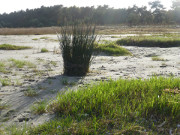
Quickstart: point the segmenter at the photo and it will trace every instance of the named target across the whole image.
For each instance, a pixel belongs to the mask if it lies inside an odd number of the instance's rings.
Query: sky
[[[155,0],[1,0],[0,9],[0,14],[4,13],[8,13],[16,11],[38,8],[42,6],[49,6],[58,5],[62,5],[65,7],[75,6],[79,7],[86,6],[93,6],[97,7],[99,5],[109,5],[109,7],[118,8],[125,8],[132,7],[134,4],[140,7],[141,6],[148,6],[148,2],[153,1]],[[168,9],[170,8],[172,4],[172,0],[160,0],[163,5]]]

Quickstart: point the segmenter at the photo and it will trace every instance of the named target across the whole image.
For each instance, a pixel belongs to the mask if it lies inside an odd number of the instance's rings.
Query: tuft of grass
[[[25,66],[29,67],[30,68],[35,68],[36,66],[36,65],[28,61],[18,60],[12,58],[8,60],[13,63],[11,65],[12,67],[23,68]]]
[[[12,124],[8,126],[7,126],[2,134],[3,135],[26,135],[30,132],[28,132],[28,128],[27,124],[23,125],[22,127],[17,125],[18,124]]]
[[[59,41],[63,59],[64,65],[64,74],[70,76],[84,76],[88,73],[90,65],[93,59],[92,58],[93,52],[95,48],[95,44],[94,43],[96,39],[97,35],[95,35],[95,31],[96,27],[91,25],[81,24],[83,23],[75,24],[74,22],[73,26],[69,26],[61,27],[61,30],[59,35],[58,36]]]
[[[5,62],[0,61],[0,72],[3,73],[9,73],[11,71],[6,70],[6,66]]]
[[[10,86],[12,84],[10,79],[4,78],[0,78],[0,83],[1,81],[2,86]]]
[[[9,106],[7,104],[3,103],[0,102],[0,111],[7,108]]]
[[[152,57],[152,60],[155,61],[167,61],[163,58],[157,57]]]
[[[164,36],[159,36],[155,35],[157,36],[139,36],[129,37],[122,39],[116,41],[116,42],[118,45],[131,46],[148,47],[160,47],[164,48],[171,47],[179,47],[180,45],[180,41],[179,36],[174,35],[168,36],[169,37],[162,35]]]
[[[56,61],[50,61],[50,65],[51,63],[54,67],[55,65],[56,67],[57,63]]]
[[[40,37],[40,39],[45,39],[45,40],[49,38],[50,37]]]
[[[130,52],[126,49],[118,45],[114,42],[108,41],[103,42],[105,43],[97,44],[97,46],[96,51],[99,52],[103,52],[107,54],[107,55],[114,56],[125,56],[132,55],[131,52]]]
[[[41,53],[49,52],[49,50],[45,48],[42,48],[41,51]]]
[[[30,134],[169,134],[169,130],[172,130],[173,135],[174,134],[178,133],[177,124],[179,124],[180,110],[180,95],[176,92],[171,92],[175,90],[178,91],[180,90],[180,78],[172,78],[154,77],[152,78],[143,80],[139,79],[138,80],[134,79],[128,80],[120,79],[116,81],[111,80],[108,82],[101,82],[97,85],[92,85],[77,91],[69,91],[63,94],[59,94],[56,99],[48,106],[48,110],[54,112],[58,114],[58,118],[54,120],[45,123],[34,128],[30,128]]]
[[[7,44],[1,44],[0,46],[0,50],[19,50],[30,49],[33,47],[25,46],[19,46]]]
[[[34,41],[38,40],[38,38],[34,38],[31,40],[36,40]]]
[[[72,86],[76,85],[76,82],[72,82],[74,81],[70,82],[65,78],[64,77],[61,81],[63,85],[68,85]]]
[[[31,108],[33,112],[33,113],[38,114],[42,114],[46,112],[47,101],[45,100],[43,101],[39,101],[35,102]]]
[[[28,88],[24,93],[24,95],[30,97],[37,96],[38,94],[33,88],[29,87]]]

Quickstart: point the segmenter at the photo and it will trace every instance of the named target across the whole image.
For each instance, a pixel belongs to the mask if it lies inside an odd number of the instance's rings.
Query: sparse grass
[[[40,37],[40,39],[45,39],[45,40],[49,38],[50,37]]]
[[[167,61],[163,58],[157,57],[152,57],[152,60],[155,61]]]
[[[42,48],[41,51],[41,53],[49,52],[49,50],[45,48]]]
[[[19,46],[7,44],[3,44],[1,45],[0,46],[0,50],[21,50],[30,49],[33,47],[25,46]]]
[[[10,86],[12,84],[10,79],[6,78],[0,78],[0,83],[1,81],[2,86]]]
[[[0,72],[2,73],[6,73],[4,74],[11,72],[7,70],[6,71],[6,66],[5,62],[1,61],[0,62]]]
[[[55,65],[56,67],[57,63],[56,61],[50,61],[50,65],[51,63],[54,67]]]
[[[33,112],[33,113],[38,114],[42,114],[46,112],[47,101],[45,100],[43,101],[39,101],[35,102],[31,108]]]
[[[22,68],[25,66],[29,67],[30,68],[35,68],[36,66],[36,65],[28,61],[18,60],[12,58],[8,60],[11,62],[12,62],[11,67]]]
[[[30,97],[37,96],[39,94],[35,91],[36,90],[30,87],[28,87],[28,88],[24,93],[24,95]]]
[[[21,80],[16,79],[15,84],[17,86],[22,86],[22,82],[19,81]]]
[[[153,36],[142,36],[128,37],[123,39],[117,40],[117,42],[116,43],[120,45],[131,46],[148,47],[160,47],[164,48],[171,47],[179,47],[180,45],[180,35],[177,35],[169,34],[169,36],[161,35],[163,36],[157,36],[159,35]]]
[[[45,60],[41,58],[38,58],[36,59],[39,63],[44,62],[45,62]]]
[[[113,56],[125,56],[132,55],[131,52],[130,52],[126,49],[118,45],[114,42],[110,41],[105,41],[102,43],[97,45],[96,51],[99,52],[103,52],[108,55]]]
[[[0,111],[7,108],[9,106],[7,104],[3,103],[0,102]]]
[[[27,135],[28,134],[27,129],[28,131],[28,127],[25,122],[24,126],[21,126],[23,127],[16,125],[18,124],[14,124],[7,126],[2,134],[3,135]]]
[[[116,81],[102,82],[97,85],[89,86],[80,90],[74,91],[70,91],[63,94],[59,94],[56,99],[48,106],[48,110],[54,112],[58,114],[58,119],[50,121],[29,130],[29,134],[153,134],[151,135],[158,134],[169,134],[169,130],[171,129],[173,134],[177,134],[179,130],[176,125],[179,124],[180,110],[180,95],[176,92],[177,93],[172,93],[173,90],[180,91],[180,78],[172,78],[154,77],[154,78],[142,80],[141,79],[135,80],[136,79],[128,80],[120,79]],[[165,124],[161,124],[165,122]]]
[[[34,41],[38,40],[38,38],[35,38],[31,40],[36,40]]]
[[[69,81],[67,80],[69,79],[63,78],[61,81],[63,85],[68,85],[72,86],[76,85],[76,82],[72,81],[71,82]]]

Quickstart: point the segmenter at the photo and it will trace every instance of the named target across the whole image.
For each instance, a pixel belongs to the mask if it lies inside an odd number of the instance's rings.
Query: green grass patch
[[[160,36],[156,35],[157,36],[139,36],[129,37],[122,39],[116,41],[116,42],[118,45],[131,46],[148,47],[160,47],[164,48],[171,47],[179,47],[180,45],[180,36],[178,35],[167,35],[169,36],[164,35]]]
[[[103,43],[97,44],[96,50],[94,51],[101,52],[102,52],[108,55],[113,56],[125,56],[132,55],[131,52],[130,52],[126,49],[118,45],[114,42],[110,41],[104,41]]]
[[[40,39],[45,39],[45,40],[49,38],[50,37],[40,37]]]
[[[157,57],[152,57],[152,60],[155,61],[168,61],[163,58]]]
[[[6,78],[0,78],[0,83],[1,81],[2,86],[10,86],[12,84],[10,79]]]
[[[46,112],[47,101],[45,100],[43,101],[39,101],[35,102],[31,108],[31,110],[34,112],[32,113],[38,114],[42,114]]]
[[[41,51],[41,53],[49,52],[49,50],[45,48],[42,48]]]
[[[11,71],[6,70],[6,66],[5,62],[0,62],[0,72],[3,73],[9,73]]]
[[[37,41],[38,39],[39,38],[34,38],[31,40]]]
[[[22,67],[26,66],[30,68],[35,68],[36,66],[36,65],[28,61],[21,60],[17,60],[12,58],[7,61],[13,62],[11,64],[11,67],[24,68]]]
[[[30,49],[33,47],[25,46],[19,46],[7,44],[3,44],[1,45],[0,46],[0,50],[19,50]]]
[[[25,92],[24,90],[24,95],[30,97],[37,96],[39,94],[35,91],[36,90],[30,87],[28,87],[28,88]]]
[[[140,79],[136,80],[135,79],[129,80],[120,79],[116,81],[111,80],[108,82],[101,82],[97,85],[89,86],[80,90],[74,91],[70,91],[63,94],[59,94],[56,99],[48,107],[48,111],[58,113],[58,119],[50,121],[29,130],[28,134],[169,134],[169,130],[171,129],[173,134],[177,134],[177,124],[179,124],[180,113],[180,95],[173,90],[180,91],[180,78],[172,78],[154,77],[154,78],[143,80]],[[159,125],[165,122],[162,126]]]
[[[0,111],[9,107],[7,104],[3,103],[0,102]]]

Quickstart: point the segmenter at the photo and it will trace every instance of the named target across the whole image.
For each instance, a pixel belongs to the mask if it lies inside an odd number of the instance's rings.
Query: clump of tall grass
[[[19,50],[30,49],[33,47],[25,46],[19,46],[7,44],[1,44],[0,46],[0,50]]]
[[[131,46],[148,47],[159,47],[163,48],[172,47],[179,47],[180,45],[180,38],[176,36],[167,37],[163,36],[137,36],[133,37],[128,37],[123,39],[117,40],[117,42],[116,43],[120,45]]]
[[[60,48],[61,48],[64,65],[64,73],[65,75],[74,76],[82,76],[86,75],[89,69],[90,64],[91,64],[93,52],[95,48],[95,44],[94,43],[96,39],[97,35],[95,35],[95,26],[82,24],[75,24],[72,26],[66,26],[62,27],[59,36],[58,34],[58,38],[60,43]]]

